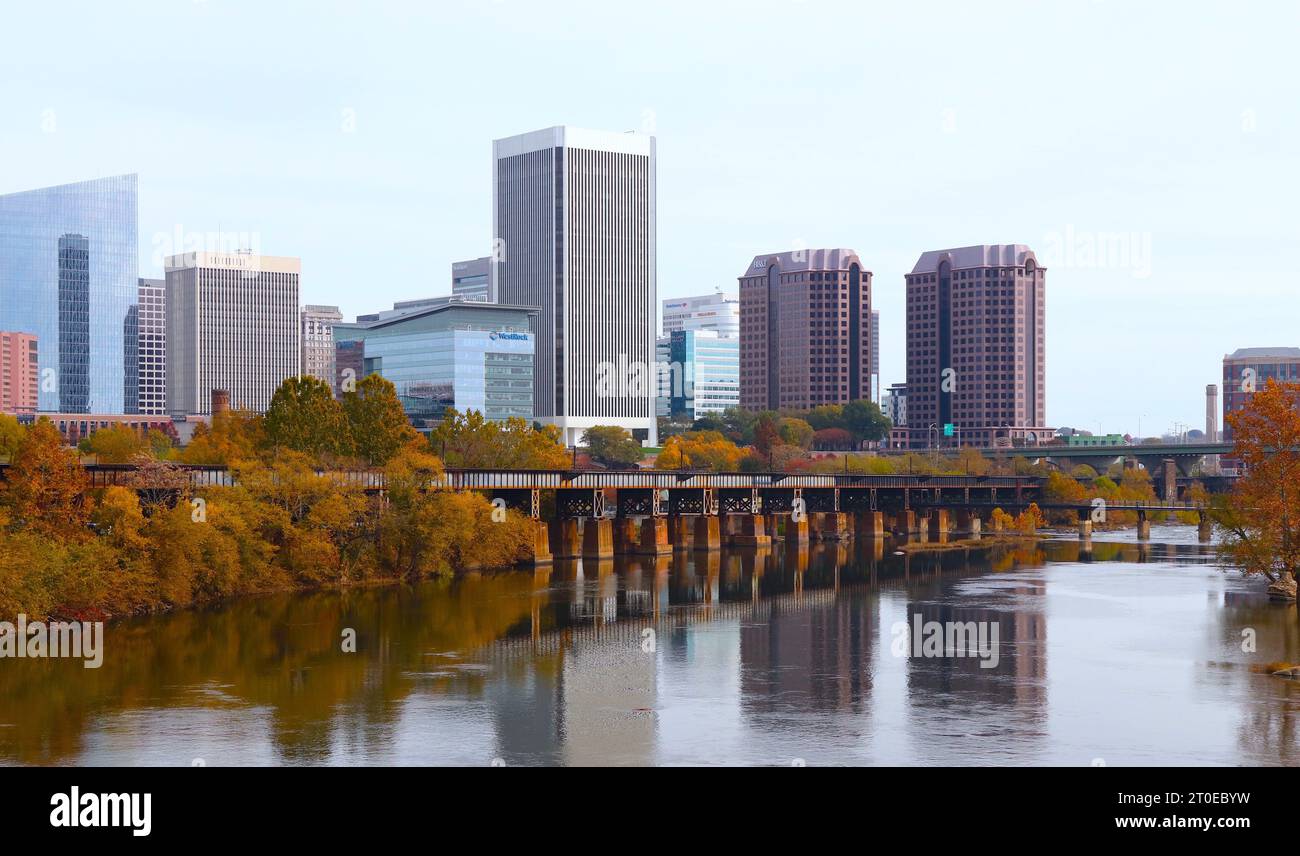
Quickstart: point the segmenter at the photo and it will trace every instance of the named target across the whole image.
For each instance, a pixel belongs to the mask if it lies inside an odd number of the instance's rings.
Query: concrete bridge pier
[[[720,516],[720,526],[723,543],[729,545],[734,543],[734,539],[741,533],[741,515],[733,514],[724,514]]]
[[[919,524],[916,512],[910,510],[899,512],[896,518],[896,531],[903,535],[911,535],[920,534],[921,528]]]
[[[814,535],[818,540],[827,541],[842,541],[849,540],[852,536],[847,514],[840,512],[819,512],[812,515]]]
[[[647,516],[641,520],[637,542],[630,552],[641,555],[664,555],[672,553],[673,547],[670,542],[668,520],[662,517]]]
[[[550,525],[551,551],[554,559],[571,559],[581,557],[582,537],[579,521],[575,518],[566,518],[553,521]]]
[[[640,540],[640,522],[636,518],[628,517],[622,517],[613,520],[615,552],[621,555],[626,555],[635,553]]]
[[[982,521],[976,512],[970,509],[958,509],[956,512],[956,530],[958,534],[973,536],[977,537],[982,533]]]
[[[600,559],[613,558],[615,554],[614,533],[613,521],[606,518],[589,518],[584,521],[582,536],[582,559]]]
[[[1081,517],[1078,522],[1078,530],[1079,540],[1083,542],[1090,542],[1093,534],[1093,522],[1090,517]]]
[[[702,551],[711,551],[720,550],[722,545],[721,530],[721,522],[719,517],[711,515],[700,515],[695,518],[694,536],[692,545],[695,550]]]
[[[1201,543],[1208,543],[1212,541],[1212,525],[1209,516],[1204,511],[1198,512],[1198,541]]]
[[[1138,510],[1137,539],[1140,542],[1150,542],[1151,530],[1150,522],[1144,510]]]
[[[686,550],[691,548],[693,543],[694,527],[692,518],[680,515],[676,515],[669,518],[669,539],[672,546],[675,550]]]
[[[951,530],[950,512],[946,509],[936,508],[929,511],[929,532],[931,539],[939,543],[944,543],[948,540]]]
[[[554,558],[550,548],[549,531],[548,525],[544,521],[535,520],[531,521],[533,528],[530,549],[531,557],[525,560],[534,565],[550,565]]]
[[[878,541],[883,540],[885,529],[885,516],[883,512],[874,511],[856,513],[854,521],[855,531],[855,537]]]
[[[808,515],[803,513],[797,521],[792,514],[784,519],[785,533],[785,543],[790,544],[796,544],[802,546],[807,546],[810,539],[810,531]]]
[[[731,538],[731,543],[740,546],[752,546],[756,547],[771,546],[771,537],[766,531],[764,515],[748,514],[750,515],[733,515],[738,531]]]
[[[777,514],[768,512],[761,515],[764,525],[764,531],[773,542],[778,539],[780,516]]]

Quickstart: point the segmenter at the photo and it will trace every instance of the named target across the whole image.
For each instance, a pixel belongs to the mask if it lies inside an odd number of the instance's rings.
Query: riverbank
[[[896,544],[896,551],[907,553],[922,552],[942,552],[952,550],[965,550],[978,547],[990,547],[1002,545],[1020,546],[1041,540],[1041,534],[1029,534],[1001,532],[975,537],[952,539],[943,542],[927,541],[912,541]]]

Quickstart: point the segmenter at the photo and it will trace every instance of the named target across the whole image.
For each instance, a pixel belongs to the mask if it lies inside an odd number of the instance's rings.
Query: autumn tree
[[[0,462],[9,460],[17,449],[25,430],[16,417],[9,414],[0,413]]]
[[[692,468],[712,470],[716,472],[734,472],[739,470],[745,452],[718,431],[693,431],[684,435],[669,438],[663,450],[656,459],[655,467],[659,469],[671,469]]]
[[[1300,567],[1300,538],[1296,530],[1300,515],[1300,385],[1270,380],[1249,399],[1243,409],[1228,414],[1226,421],[1232,429],[1235,443],[1234,456],[1241,461],[1244,472],[1225,501],[1216,504],[1211,513],[1222,535],[1221,552],[1227,560],[1249,574],[1259,573],[1274,582],[1288,578],[1294,580]]]
[[[411,426],[392,383],[378,374],[371,374],[356,383],[354,390],[345,393],[342,397],[342,408],[356,455],[369,466],[383,466],[404,446],[418,439],[418,434]]]
[[[319,459],[323,456],[347,456],[353,454],[354,444],[343,409],[335,399],[330,385],[312,376],[287,378],[275,392],[265,418],[266,441],[271,447],[288,449],[307,454]]]
[[[78,448],[84,454],[94,456],[99,463],[108,464],[125,464],[146,448],[144,438],[137,431],[126,425],[116,424],[106,428],[101,428],[79,443]]]
[[[89,504],[86,497],[88,478],[74,450],[64,448],[61,435],[49,420],[40,420],[25,432],[12,458],[4,494],[12,525],[52,537],[83,537],[89,517]]]
[[[265,444],[266,439],[265,420],[262,415],[246,410],[231,410],[213,416],[210,424],[201,423],[197,426],[189,444],[180,452],[179,459],[181,463],[198,466],[228,466],[238,460],[250,460],[257,456]]]
[[[763,456],[769,456],[775,447],[782,444],[778,426],[778,418],[771,414],[765,413],[759,416],[754,425],[753,432],[753,444],[757,452]]]
[[[835,427],[818,429],[813,436],[813,447],[819,450],[837,450],[844,451],[851,450],[854,445],[852,435],[846,429]]]
[[[655,469],[686,469],[691,467],[691,460],[684,450],[682,436],[672,436],[665,441],[663,449],[656,458],[654,465]]]

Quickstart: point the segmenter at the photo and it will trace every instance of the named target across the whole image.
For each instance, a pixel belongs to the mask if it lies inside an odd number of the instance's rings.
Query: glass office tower
[[[138,264],[137,175],[131,174],[9,194],[0,195],[0,330],[37,336],[40,368],[39,410],[52,412],[117,414],[125,412],[128,368],[125,363],[131,350],[126,339],[132,326],[131,312],[137,301]]]

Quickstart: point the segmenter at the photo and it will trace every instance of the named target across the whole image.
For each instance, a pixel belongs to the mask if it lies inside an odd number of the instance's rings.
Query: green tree
[[[617,426],[594,426],[585,430],[582,436],[582,442],[587,448],[593,459],[608,466],[628,467],[637,465],[644,456],[641,444],[624,428]]]
[[[440,456],[445,465],[458,468],[543,469],[561,469],[570,465],[570,457],[559,441],[560,433],[556,426],[531,426],[521,418],[513,417],[503,422],[488,420],[478,411],[467,410],[463,414],[450,408],[429,436],[429,448]]]
[[[805,420],[793,417],[781,418],[778,424],[778,433],[781,439],[782,443],[806,450],[811,446],[815,432],[813,427]]]
[[[347,456],[353,454],[354,444],[344,412],[328,384],[313,376],[287,378],[274,394],[265,418],[266,439],[270,446],[304,453],[319,459],[325,456]]]
[[[342,395],[342,407],[354,445],[355,454],[369,466],[383,466],[404,446],[418,439],[418,434],[411,426],[392,383],[380,375],[370,374],[357,383],[354,390]]]
[[[889,420],[875,403],[869,400],[854,400],[843,405],[843,427],[860,441],[879,442],[888,436],[891,425]]]

